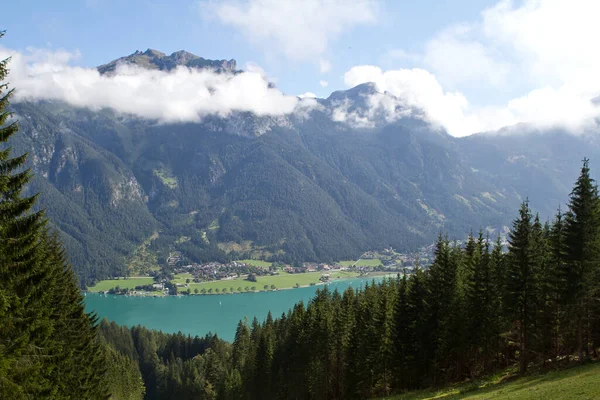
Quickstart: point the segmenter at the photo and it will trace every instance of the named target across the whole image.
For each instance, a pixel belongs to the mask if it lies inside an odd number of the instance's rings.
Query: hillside
[[[482,399],[491,400],[496,399],[500,400],[505,399],[517,400],[524,399],[559,399],[570,400],[595,399],[600,398],[600,388],[598,381],[600,374],[600,363],[595,363],[587,365],[525,377],[507,381],[498,376],[482,382],[454,386],[437,390],[431,390],[412,392],[397,396],[384,398],[392,400],[417,400],[434,399],[457,400],[471,400]]]
[[[346,91],[337,91],[306,114],[291,114],[284,117],[259,117],[241,111],[225,117],[207,117],[198,123],[170,124],[136,118],[109,110],[92,111],[56,102],[22,102],[12,105],[23,132],[13,144],[18,151],[30,151],[29,162],[37,176],[31,191],[45,193],[39,201],[62,234],[82,284],[113,276],[143,274],[165,261],[171,252],[179,251],[187,263],[252,257],[288,262],[354,259],[364,251],[389,246],[406,251],[432,242],[441,230],[461,239],[472,229],[488,229],[492,235],[510,222],[509,216],[526,195],[544,219],[554,213],[577,174],[577,163],[584,155],[599,160],[600,146],[585,137],[574,137],[565,132],[539,133],[521,129],[519,134],[488,134],[456,139],[424,122],[414,113],[393,122],[375,114],[374,123],[365,128],[334,120],[333,113],[341,107],[360,116],[367,112],[367,96],[390,96],[376,92],[373,85],[365,84]],[[181,51],[168,56],[153,50],[138,52],[100,67],[106,74],[118,64],[129,63],[149,68],[168,69],[178,64],[194,68],[235,68],[235,61],[210,61]],[[144,263],[133,255],[142,245]]]

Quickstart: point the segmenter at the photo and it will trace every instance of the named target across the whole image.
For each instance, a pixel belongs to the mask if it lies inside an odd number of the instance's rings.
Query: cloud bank
[[[297,96],[287,96],[277,89],[270,87],[261,70],[255,70],[238,74],[220,74],[207,70],[195,70],[181,67],[169,72],[146,69],[124,65],[120,66],[114,76],[101,76],[96,69],[70,66],[69,62],[78,55],[63,51],[32,50],[25,53],[0,48],[0,59],[11,56],[9,81],[11,86],[16,88],[14,101],[49,100],[62,100],[74,106],[94,109],[111,108],[119,112],[164,122],[195,122],[207,115],[227,116],[235,111],[248,111],[260,116],[273,116],[291,113],[300,105]]]
[[[288,58],[295,61],[312,59],[324,54],[330,43],[343,32],[357,25],[371,24],[376,21],[377,9],[377,2],[372,0],[349,1],[345,0],[255,0],[235,1],[228,0],[214,3],[200,2],[201,8],[205,14],[214,15],[224,24],[232,26],[240,30],[255,44],[266,50],[274,48],[281,52]],[[320,62],[320,72],[326,72],[332,67],[328,61],[324,60]]]
[[[595,119],[600,116],[600,108],[590,100],[600,95],[600,53],[593,50],[596,46],[597,17],[600,13],[600,2],[581,0],[525,0],[517,6],[511,0],[504,0],[482,12],[479,19],[470,23],[447,27],[426,42],[420,54],[408,53],[399,48],[388,52],[387,57],[420,67],[411,69],[404,68],[384,71],[374,66],[357,66],[346,72],[345,81],[347,87],[370,81],[375,82],[380,91],[386,90],[402,99],[405,104],[419,108],[424,111],[428,120],[443,127],[453,136],[462,136],[478,132],[494,130],[521,122],[530,123],[540,127],[564,127],[577,134],[596,124]],[[464,93],[469,93],[476,99],[472,103]]]

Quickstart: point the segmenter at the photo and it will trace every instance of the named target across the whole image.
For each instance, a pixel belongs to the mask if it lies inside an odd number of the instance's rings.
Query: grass
[[[170,189],[174,189],[178,187],[178,181],[176,177],[172,175],[169,170],[164,169],[158,170],[154,169],[154,175],[158,177],[164,185],[170,188]]]
[[[151,236],[142,243],[134,252],[132,256],[129,260],[127,266],[130,275],[144,275],[151,271],[159,270],[158,259],[157,255],[149,249],[151,242],[159,237],[158,232],[154,232]]]
[[[501,382],[500,376],[478,385],[473,383],[458,385],[440,390],[427,390],[407,393],[403,395],[385,398],[391,400],[416,400],[433,399],[456,400],[495,400],[508,399],[513,400],[532,399],[549,400],[553,399],[582,400],[600,399],[600,363],[595,363],[562,370],[520,378],[507,382]]]
[[[346,261],[341,261],[338,263],[344,267],[349,267],[353,266],[356,262],[355,260],[344,260]]]
[[[345,267],[350,267],[355,265],[358,267],[375,267],[381,265],[383,265],[380,259],[361,259],[354,261],[350,260],[340,261],[339,264]]]
[[[357,268],[358,267],[373,267],[377,266],[382,265],[382,263],[380,259],[359,259],[356,263]]]
[[[88,287],[88,291],[93,292],[97,292],[106,291],[117,286],[121,288],[129,288],[133,289],[137,286],[149,285],[154,283],[153,277],[132,277],[130,278],[124,278],[108,280],[104,280],[99,282],[94,286]]]
[[[295,287],[297,283],[300,286],[306,286],[312,283],[316,284],[320,282],[321,272],[306,273],[294,274],[282,273],[278,275],[270,276],[257,276],[257,282],[252,282],[248,281],[243,278],[196,283],[190,283],[189,287],[193,294],[195,288],[200,292],[203,289],[215,291],[218,288],[221,293],[225,288],[228,293],[233,286],[235,293],[239,286],[244,293],[246,287],[251,288],[254,286],[258,291],[263,290],[266,284],[270,288],[272,284],[278,289],[286,289]],[[344,271],[337,271],[330,274],[330,280],[357,277],[358,274]],[[186,282],[184,277],[182,282],[178,279],[181,274],[176,276],[175,282],[182,283]]]
[[[177,283],[181,284],[185,284],[186,283],[186,279],[190,279],[190,283],[194,278],[193,275],[190,273],[183,273],[179,274],[175,274],[174,279],[173,278],[172,283],[178,284]]]
[[[239,262],[244,263],[248,265],[257,267],[262,268],[269,268],[272,264],[272,263],[260,260],[246,259],[244,260],[239,260]]]

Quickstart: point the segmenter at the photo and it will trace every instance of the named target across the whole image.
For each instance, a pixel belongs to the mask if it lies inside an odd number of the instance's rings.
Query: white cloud
[[[393,120],[398,112],[396,106],[413,109],[422,110],[426,120],[436,126],[445,128],[449,134],[460,137],[475,133],[495,130],[521,122],[531,123],[541,127],[563,126],[576,133],[594,123],[593,118],[600,116],[600,108],[592,103],[589,97],[583,96],[568,85],[556,89],[549,87],[533,90],[523,96],[512,99],[504,106],[494,107],[478,107],[471,105],[462,93],[445,91],[434,75],[423,69],[404,69],[384,71],[375,66],[355,66],[344,75],[345,84],[350,87],[367,82],[375,83],[379,92],[388,92],[398,98],[399,105],[378,94],[372,95],[367,103],[372,110],[360,116],[368,120],[374,117],[376,112],[383,110],[388,120]],[[337,120],[345,120],[354,123],[358,126],[366,126],[366,122],[351,115],[342,114]]]
[[[305,98],[309,99],[311,98],[315,98],[317,97],[316,94],[315,94],[311,92],[306,92],[306,93],[298,95],[297,97],[299,97],[301,99],[305,99]]]
[[[241,30],[252,42],[266,50],[276,49],[292,60],[303,60],[312,59],[319,56],[325,52],[330,42],[343,32],[357,25],[374,23],[376,21],[377,5],[375,1],[369,0],[354,1],[340,0],[248,0],[242,1],[228,0],[223,2],[209,3],[200,3],[204,13],[214,14],[222,23],[233,26]]]
[[[395,61],[396,60],[412,62],[413,63],[422,61],[423,56],[419,54],[410,53],[402,49],[392,49],[387,51],[383,58],[387,60],[391,60]]]
[[[320,80],[319,83],[321,87],[327,87],[329,85],[328,81],[324,80]]]
[[[326,73],[330,71],[332,68],[332,64],[327,60],[321,59],[319,63],[320,72],[322,73]]]
[[[432,71],[443,84],[452,89],[456,89],[462,84],[488,84],[492,86],[498,86],[506,82],[510,69],[509,63],[496,59],[494,50],[471,37],[472,27],[458,25],[446,30],[427,42],[422,60],[425,66]]]
[[[555,82],[568,83],[575,81],[580,82],[583,76],[585,80],[593,78],[596,84],[599,80],[597,71],[600,66],[600,54],[596,51],[598,18],[600,14],[600,2],[585,0],[527,0],[519,7],[515,7],[511,1],[504,0],[482,13],[483,33],[491,40],[505,46],[526,65],[532,80],[539,83]]]
[[[595,51],[596,45],[597,17],[600,13],[600,2],[581,0],[526,0],[518,2],[504,0],[483,11],[479,20],[448,27],[427,41],[421,54],[410,54],[398,49],[388,52],[385,57],[407,60],[430,71],[401,69],[383,72],[375,67],[355,67],[347,73],[346,84],[352,85],[369,80],[377,82],[379,88],[400,96],[404,102],[424,110],[428,119],[443,126],[453,135],[462,135],[499,128],[520,122],[531,123],[542,127],[557,126],[565,127],[576,133],[584,129],[600,115],[600,109],[589,100],[600,94],[600,52]],[[469,102],[463,93],[475,93],[492,107]]]
[[[388,92],[397,97],[403,107],[424,110],[428,121],[435,125],[444,127],[451,134],[455,136],[461,136],[481,129],[481,125],[477,118],[469,113],[469,105],[466,99],[461,93],[453,92],[445,92],[433,74],[423,69],[402,69],[383,72],[378,66],[355,66],[344,75],[344,81],[347,86],[352,87],[362,83],[369,82],[375,83],[379,92]],[[395,112],[395,106],[388,104],[386,108],[388,114]],[[375,103],[370,100],[372,106],[381,107],[381,102]]]
[[[150,70],[124,65],[118,68],[115,76],[103,76],[95,69],[69,66],[68,62],[73,58],[72,54],[62,51],[56,52],[37,50],[21,53],[0,48],[0,59],[12,55],[9,78],[11,86],[16,88],[15,101],[34,100],[61,100],[75,106],[93,109],[110,108],[140,117],[169,122],[188,122],[199,121],[202,117],[210,114],[226,116],[235,111],[246,111],[261,115],[283,115],[293,112],[298,104],[298,97],[285,95],[277,89],[269,87],[262,71],[258,70],[236,74],[220,74],[206,70],[199,71],[181,67],[169,72]]]

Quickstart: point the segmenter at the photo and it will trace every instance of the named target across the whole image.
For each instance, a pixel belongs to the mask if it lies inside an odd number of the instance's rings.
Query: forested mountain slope
[[[568,192],[568,185],[576,175],[578,161],[585,151],[593,158],[599,147],[582,137],[576,139],[564,132],[480,135],[457,140],[413,115],[394,121],[381,120],[372,126],[359,128],[332,118],[332,111],[342,103],[346,112],[360,112],[366,107],[364,97],[373,94],[373,85],[365,84],[346,91],[336,92],[308,112],[280,117],[258,117],[248,113],[233,113],[228,118],[206,117],[199,123],[166,124],[115,113],[111,110],[91,111],[56,102],[22,102],[12,105],[23,132],[13,143],[17,149],[31,152],[29,161],[38,175],[31,190],[45,193],[39,200],[62,234],[82,283],[128,273],[127,262],[138,245],[153,236],[148,248],[162,263],[171,251],[180,251],[188,261],[222,260],[233,257],[254,256],[286,261],[337,260],[356,257],[366,250],[390,245],[404,251],[433,241],[439,230],[448,231],[451,237],[464,237],[472,227],[496,229],[508,224],[510,213],[526,195],[544,216],[551,215]],[[179,60],[182,64],[198,58],[167,56],[148,52],[131,55],[138,65],[153,59],[152,68],[162,68],[157,60]],[[235,68],[235,62],[216,64],[206,61],[205,65]]]

